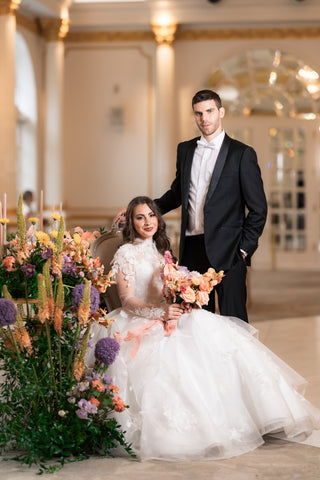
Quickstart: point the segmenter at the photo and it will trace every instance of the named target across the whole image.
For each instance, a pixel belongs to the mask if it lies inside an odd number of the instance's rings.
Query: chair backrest
[[[122,235],[121,231],[114,226],[110,231],[103,234],[95,240],[92,244],[90,248],[91,253],[93,257],[99,257],[105,269],[105,272],[108,273],[111,268],[111,262],[117,249],[122,243]],[[117,291],[116,285],[111,285],[113,286],[108,287],[105,293],[101,294],[106,304],[107,308],[109,312],[121,306],[121,303]]]

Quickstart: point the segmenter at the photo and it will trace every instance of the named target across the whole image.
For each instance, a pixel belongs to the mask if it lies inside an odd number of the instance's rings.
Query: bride
[[[263,435],[272,434],[283,439],[303,439],[320,426],[320,412],[302,396],[305,380],[255,338],[256,329],[239,319],[217,315],[200,309],[187,312],[178,304],[168,305],[162,296],[161,268],[164,262],[164,252],[170,248],[163,220],[154,202],[147,197],[137,197],[130,202],[126,214],[126,222],[123,232],[124,243],[115,254],[112,265],[122,306],[108,315],[115,320],[108,329],[97,325],[94,329],[94,343],[104,336],[113,335],[121,342],[120,352],[115,362],[110,368],[113,380],[119,387],[122,399],[130,407],[116,416],[125,433],[127,442],[132,444],[133,450],[140,459],[187,460],[221,459],[239,455],[252,450],[264,443]],[[88,358],[89,366],[95,359],[91,352]]]

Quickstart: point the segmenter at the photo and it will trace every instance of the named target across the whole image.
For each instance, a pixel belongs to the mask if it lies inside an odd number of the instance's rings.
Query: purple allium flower
[[[53,253],[52,249],[49,248],[41,254],[42,258],[44,259],[48,259],[53,257]]]
[[[31,277],[35,274],[35,265],[31,264],[29,264],[21,266],[21,269],[24,273],[25,271],[26,276],[30,278]]]
[[[77,312],[82,299],[85,287],[85,284],[79,284],[74,287],[73,292],[73,306],[76,312]],[[90,307],[90,313],[91,315],[96,312],[99,306],[100,300],[100,295],[98,291],[95,287],[91,286],[90,297],[91,306]]]
[[[95,351],[95,355],[96,359],[106,365],[111,365],[115,361],[116,357],[119,353],[120,347],[119,343],[113,338],[106,337],[99,340],[96,344]]]
[[[17,315],[17,311],[15,306],[11,299],[4,298],[0,298],[0,327],[4,327],[5,326],[14,324],[16,321]]]

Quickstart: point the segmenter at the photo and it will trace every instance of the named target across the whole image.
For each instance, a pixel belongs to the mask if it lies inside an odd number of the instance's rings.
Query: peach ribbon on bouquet
[[[143,337],[146,333],[159,324],[163,325],[164,332],[164,336],[170,336],[177,327],[177,320],[170,320],[165,322],[159,319],[155,319],[131,329],[127,333],[125,337],[119,332],[115,332],[114,337],[118,342],[123,341],[128,342],[134,339],[134,343],[132,349],[130,353],[130,358],[133,359],[136,355],[138,351]]]

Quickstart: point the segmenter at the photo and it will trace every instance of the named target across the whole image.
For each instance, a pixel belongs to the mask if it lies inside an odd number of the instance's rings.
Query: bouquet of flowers
[[[224,275],[223,271],[216,272],[213,268],[209,268],[207,272],[203,274],[195,271],[190,272],[186,267],[177,265],[179,263],[174,263],[170,252],[166,251],[164,256],[165,262],[161,273],[163,284],[163,295],[166,299],[168,303],[176,303],[180,304],[187,309],[194,308],[200,308],[204,305],[207,305],[209,301],[209,294],[218,283],[220,283]]]
[[[110,338],[104,338],[98,341],[95,348],[95,362],[89,370],[86,366],[87,351],[90,346],[90,327],[97,322],[107,327],[112,321],[100,306],[100,291],[104,291],[112,283],[111,274],[104,275],[99,259],[92,258],[89,247],[91,235],[78,229],[73,235],[64,231],[63,219],[57,216],[54,220],[59,226],[55,233],[38,232],[34,229],[36,221],[31,219],[31,228],[26,232],[22,211],[22,203],[20,198],[18,213],[18,232],[9,243],[0,259],[0,282],[1,286],[0,311],[0,369],[2,376],[0,382],[0,453],[18,451],[17,455],[11,458],[30,465],[40,464],[40,474],[45,470],[51,472],[61,468],[66,461],[82,460],[92,454],[107,455],[120,443],[129,454],[133,454],[114,416],[114,412],[121,412],[127,407],[118,395],[118,390],[106,372],[117,356],[119,349],[118,341]],[[56,460],[59,464],[45,465],[49,460]],[[13,297],[21,295],[18,301]]]

